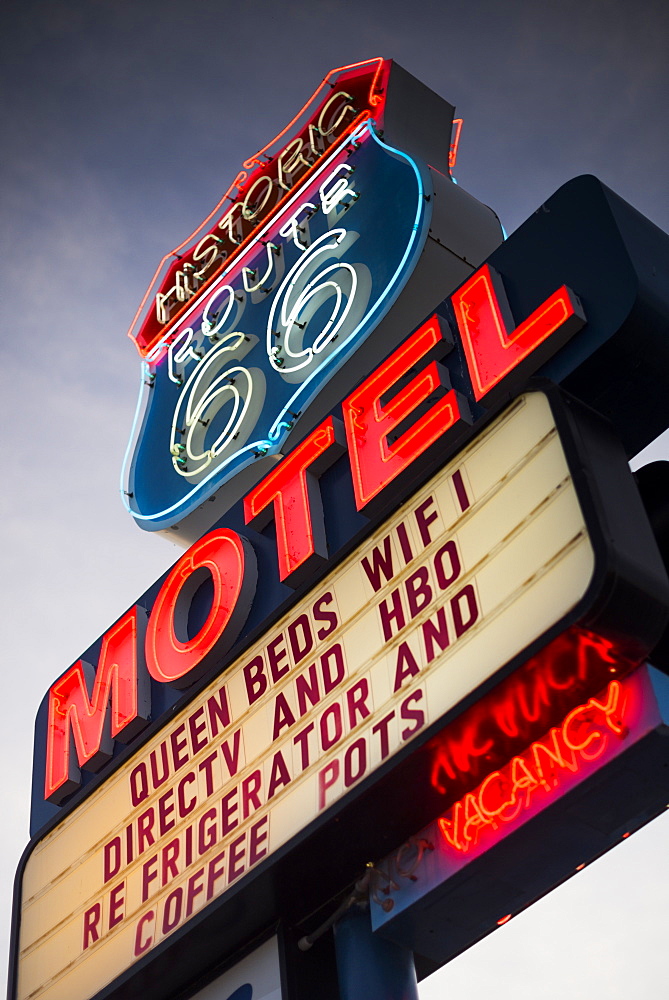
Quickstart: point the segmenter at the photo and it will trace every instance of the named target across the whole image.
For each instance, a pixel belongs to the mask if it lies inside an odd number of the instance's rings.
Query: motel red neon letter
[[[237,637],[247,617],[255,590],[256,578],[255,556],[249,544],[230,529],[218,529],[210,532],[193,545],[175,565],[163,583],[152,609],[146,633],[146,661],[149,672],[155,680],[182,688],[188,687],[228,650]],[[193,598],[208,576],[213,583],[213,599],[205,622],[194,637],[188,635],[188,618]]]
[[[523,373],[525,377],[537,370],[543,362],[572,337],[586,322],[579,300],[571,290],[564,285],[551,295],[525,320],[515,327],[500,275],[486,263],[480,268],[454,294],[451,299],[457,322],[476,399],[481,400],[487,395],[512,371],[528,359],[528,365]],[[543,352],[538,348],[551,337],[550,352]],[[492,396],[486,402],[494,401]]]
[[[326,420],[280,462],[244,499],[244,514],[246,522],[261,530],[274,514],[276,526],[279,574],[281,581],[291,586],[297,586],[314,568],[315,564],[328,558],[318,478],[344,451],[343,436],[340,423],[331,417]]]
[[[382,404],[381,399],[416,365],[443,343],[443,336],[437,316],[425,323],[370,376],[342,405],[349,450],[356,504],[358,511],[371,501],[416,459],[458,422],[462,417],[456,392],[445,384],[445,370],[432,361],[388,402]],[[445,393],[392,443],[387,438],[430,397],[437,392]]]
[[[143,609],[134,606],[103,637],[97,670],[81,659],[51,686],[49,695],[44,799],[57,804],[80,785],[80,766],[96,771],[111,757],[115,737],[126,743],[143,728],[149,716],[150,700],[149,682],[143,664],[138,662],[138,652],[145,628],[146,614]],[[73,759],[72,742],[78,759]]]

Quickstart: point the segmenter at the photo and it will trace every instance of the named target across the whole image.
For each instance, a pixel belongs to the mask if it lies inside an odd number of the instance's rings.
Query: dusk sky
[[[0,838],[0,938],[8,941],[13,873],[27,841],[33,725],[36,709],[49,686],[182,552],[174,546],[137,528],[118,497],[120,468],[134,411],[139,374],[138,354],[125,334],[158,261],[209,213],[246,159],[281,129],[331,68],[377,55],[392,58],[450,102],[465,122],[455,176],[467,191],[496,211],[509,234],[566,181],[579,174],[594,174],[664,230],[669,230],[669,69],[669,5],[661,0],[562,0],[400,3],[396,0],[322,0],[243,4],[217,0],[4,0],[2,33],[2,333],[4,488],[2,494],[5,719],[0,731],[5,790]],[[420,999],[503,1000],[653,997],[665,986],[669,819],[664,815],[420,985]],[[667,433],[641,461],[669,456]]]

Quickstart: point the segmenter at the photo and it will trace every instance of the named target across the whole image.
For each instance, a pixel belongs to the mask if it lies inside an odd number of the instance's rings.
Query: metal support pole
[[[380,937],[372,932],[369,908],[362,904],[355,904],[337,921],[334,928],[336,957],[339,982],[340,1000],[418,1000],[417,983],[412,951]]]

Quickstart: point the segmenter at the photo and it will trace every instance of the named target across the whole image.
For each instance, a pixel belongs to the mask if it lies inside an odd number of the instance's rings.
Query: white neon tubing
[[[228,284],[218,289],[212,294],[208,298],[203,311],[201,319],[201,330],[209,338],[216,336],[218,332],[227,321],[232,310],[235,300],[235,290]],[[220,312],[213,324],[207,314],[215,298],[226,292],[229,294],[228,302],[221,316]]]
[[[300,206],[287,223],[284,224],[279,230],[279,235],[285,238],[291,237],[294,243],[300,251],[304,251],[308,249],[308,245],[300,243],[298,235],[300,228],[297,222],[301,215],[309,211],[316,211],[316,206],[310,202],[305,202]]]
[[[319,194],[323,213],[327,215],[341,202],[346,194],[354,195],[356,191],[348,185],[348,178],[353,172],[353,168],[346,164],[339,164],[328,178],[324,181],[319,190]],[[336,178],[335,182],[329,190],[326,190],[328,185]],[[346,170],[348,176],[336,176]]]
[[[307,366],[312,360],[314,356],[320,354],[331,341],[337,336],[353,305],[357,287],[357,275],[354,267],[346,262],[337,262],[319,272],[313,280],[303,289],[285,321],[286,332],[283,344],[285,354],[293,358],[306,357],[302,363],[288,368],[281,366],[278,370],[282,372],[299,370]],[[333,288],[336,298],[335,306],[331,311],[330,318],[323,329],[315,339],[312,346],[297,353],[291,350],[289,337],[298,321],[297,316],[305,314],[305,309],[309,302],[320,294],[322,297],[320,305],[328,298],[322,294],[326,288]],[[351,285],[343,311],[336,322],[343,296],[341,285],[334,281],[322,281],[323,277],[332,271],[339,272],[344,271],[350,274]],[[309,318],[305,321],[308,325]]]
[[[297,292],[297,300],[288,313],[286,311],[291,299],[291,295],[302,278],[304,271],[313,267],[315,259],[336,249],[346,236],[346,230],[340,228],[332,230],[320,236],[294,265],[283,280],[275,295],[267,322],[266,345],[268,359],[273,369],[278,372],[284,371],[289,372],[296,371],[309,364],[313,356],[313,352],[310,348],[297,354],[291,351],[289,341],[292,331],[298,322],[297,317],[302,309],[305,290]],[[277,363],[277,354],[274,343],[274,332],[280,330],[284,333],[283,350],[290,358],[306,357],[302,363],[288,368]],[[307,289],[314,285],[314,280],[307,279]],[[349,266],[339,262],[335,267],[343,269]],[[315,277],[320,277],[333,267],[326,269]],[[276,314],[280,305],[278,322]]]
[[[244,266],[241,270],[244,290],[249,294],[263,286],[274,270],[274,253],[269,243],[265,247],[267,254],[267,266],[264,274],[255,284],[250,285],[247,280],[247,275],[255,273],[255,269]]]
[[[216,454],[198,453],[193,448],[193,438],[204,410],[210,407],[215,398],[219,398],[225,391],[232,390],[234,399],[232,420],[239,411],[239,389],[224,381],[231,377],[232,369],[222,374],[215,375],[213,381],[202,387],[203,380],[212,375],[212,367],[219,363],[227,364],[226,356],[235,350],[246,341],[245,334],[236,332],[229,335],[207,354],[202,362],[192,373],[182,390],[173,417],[170,438],[170,451],[175,472],[186,478],[197,475],[210,463]],[[243,420],[251,401],[253,380],[248,370],[237,365],[233,371],[242,373],[247,382],[248,393],[239,422]],[[179,452],[178,446],[182,435],[178,426],[182,421],[187,429],[185,451]],[[196,469],[188,467],[184,470],[178,463],[178,457],[184,457],[187,461],[201,463]],[[216,440],[214,448],[222,449],[221,439],[228,425]],[[215,412],[224,404],[222,400]]]
[[[196,468],[181,469],[173,458],[174,470],[185,479],[201,474],[232,440],[242,424],[251,404],[253,392],[253,381],[250,372],[240,365],[224,370],[210,385],[200,398],[195,409],[189,413],[185,422],[188,429],[184,455],[188,463],[198,463]],[[225,426],[209,449],[197,452],[194,437],[199,434],[204,438],[204,431],[200,431],[198,424],[204,413],[217,401],[216,410],[209,419],[213,419],[227,402],[225,395],[232,395],[232,410]],[[246,386],[246,393],[241,392],[237,386],[229,381],[232,377],[244,379]]]

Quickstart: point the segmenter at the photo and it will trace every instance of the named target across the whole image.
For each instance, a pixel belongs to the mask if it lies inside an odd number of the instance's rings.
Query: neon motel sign
[[[594,351],[622,330],[625,309],[607,313],[586,286],[583,303],[550,262],[531,309],[514,314],[505,289],[504,247],[481,264],[500,239],[497,221],[447,177],[450,148],[438,146],[411,111],[416,100],[451,124],[452,109],[391,63],[377,60],[333,72],[273,145],[253,157],[209,218],[159,269],[130,330],[142,359],[142,392],[124,471],[126,504],[142,527],[178,532],[189,548],[168,573],[102,636],[97,653],[74,663],[52,684],[38,725],[35,769],[42,820],[21,871],[17,963],[12,995],[23,1000],[119,996],[134,969],[149,969],[195,925],[291,855],[291,844],[373,787],[394,797],[393,776],[424,779],[425,755],[416,753],[448,723],[449,740],[430,749],[434,798],[448,775],[454,842],[475,850],[472,814],[484,816],[493,788],[506,789],[506,766],[566,717],[571,740],[579,705],[612,704],[617,687],[600,696],[613,673],[616,683],[654,647],[667,618],[666,577],[638,499],[630,496],[625,455],[554,387],[524,391],[530,377],[552,363],[580,372]],[[635,550],[627,549],[613,501],[634,507]],[[517,727],[515,709],[530,693],[537,708]],[[598,485],[601,464],[614,471],[615,497]],[[489,825],[500,824],[520,799],[515,791]],[[500,730],[492,744],[464,719]],[[351,508],[344,526],[331,516],[333,503]]]

